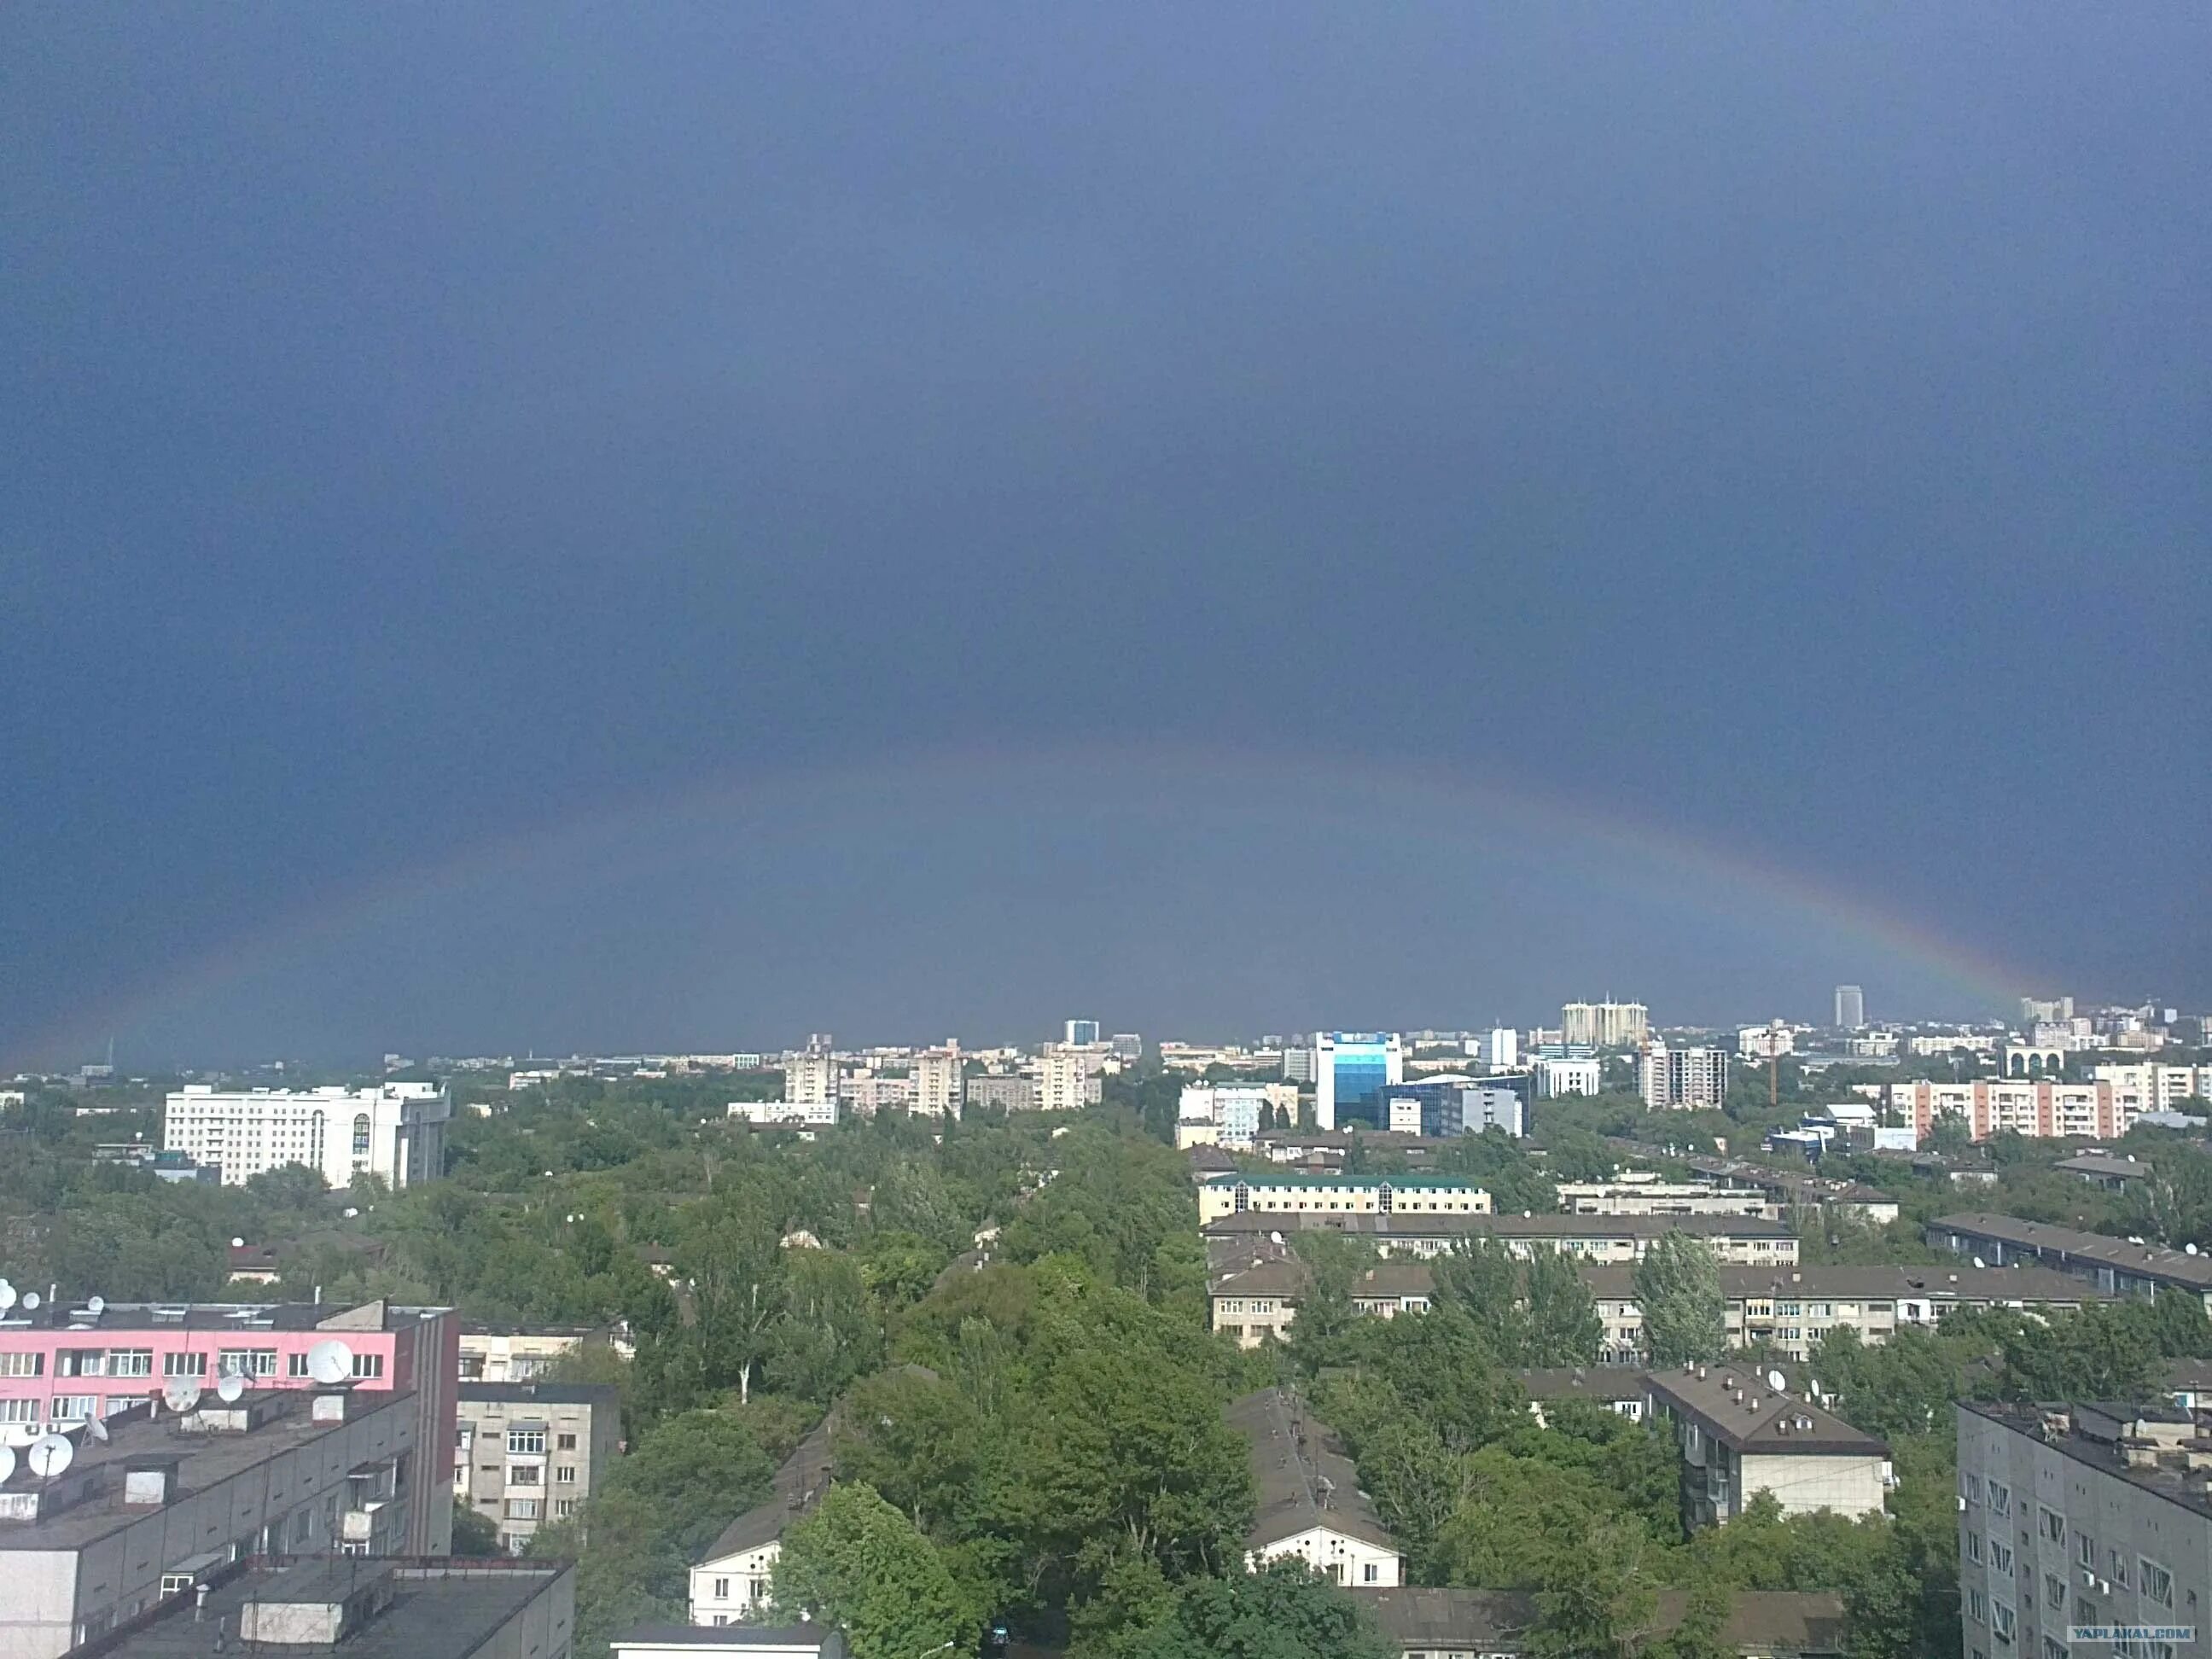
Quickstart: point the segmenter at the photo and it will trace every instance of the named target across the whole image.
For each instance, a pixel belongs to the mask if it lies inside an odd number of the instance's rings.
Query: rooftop
[[[2133,1158],[2097,1152],[2087,1152],[2058,1160],[2053,1167],[2063,1172],[2126,1180],[2147,1180],[2153,1172],[2150,1165]]]
[[[174,1329],[236,1331],[390,1330],[451,1310],[444,1308],[403,1306],[379,1301],[361,1304],[299,1302],[280,1303],[108,1303],[96,1314],[82,1301],[63,1298],[27,1313],[19,1301],[0,1321],[0,1334],[27,1330],[80,1330],[111,1333]]]
[[[1203,1229],[1210,1236],[1329,1227],[1349,1232],[1419,1237],[1469,1232],[1510,1237],[1651,1238],[1678,1231],[1707,1237],[1780,1238],[1795,1237],[1785,1224],[1748,1216],[1526,1215],[1449,1212],[1361,1213],[1304,1211],[1245,1211],[1218,1218]]]
[[[1942,1231],[1994,1239],[2007,1244],[2057,1252],[2147,1278],[2164,1279],[2199,1290],[2212,1290],[2212,1258],[2103,1235],[1990,1212],[1964,1212],[1939,1218],[1929,1224],[1929,1231]]]
[[[1303,1173],[1279,1166],[1262,1171],[1232,1171],[1208,1176],[1201,1184],[1212,1187],[1232,1188],[1238,1185],[1261,1187],[1310,1187],[1330,1189],[1388,1187],[1395,1189],[1439,1189],[1474,1193],[1481,1190],[1480,1182],[1464,1178],[1399,1171],[1316,1175]]]
[[[465,1381],[458,1385],[460,1404],[531,1404],[580,1406],[611,1408],[619,1404],[620,1390],[613,1384],[542,1382],[532,1381],[492,1382]]]
[[[2206,1445],[2190,1414],[2166,1401],[2041,1404],[1961,1401],[1959,1408],[2057,1449],[2073,1460],[2207,1518],[2212,1518],[2212,1494],[2205,1471],[2185,1467],[2190,1453],[2203,1457]]]
[[[215,1577],[204,1607],[195,1608],[193,1596],[179,1595],[142,1617],[70,1650],[70,1659],[204,1659],[219,1648],[214,1632],[223,1632],[222,1645],[268,1654],[329,1652],[331,1641],[262,1641],[248,1644],[239,1638],[248,1605],[328,1606],[369,1593],[384,1603],[358,1625],[345,1626],[342,1648],[350,1659],[462,1659],[483,1648],[509,1621],[574,1574],[572,1562],[497,1558],[456,1563],[440,1559],[356,1557],[251,1560]],[[565,1650],[573,1612],[564,1609],[554,1615],[563,1622],[552,1632],[552,1650]]]
[[[1523,1592],[1458,1589],[1403,1588],[1352,1591],[1399,1649],[1471,1649],[1491,1653],[1516,1650],[1519,1637],[1534,1623],[1534,1597]],[[1720,1640],[1740,1652],[1785,1655],[1835,1655],[1843,1651],[1845,1619],[1842,1598],[1832,1593],[1738,1591]],[[1661,1591],[1653,1635],[1663,1637],[1680,1623],[1686,1607],[1686,1591]]]
[[[1645,1373],[1640,1369],[1626,1366],[1523,1368],[1513,1373],[1531,1400],[1551,1401],[1584,1398],[1601,1403],[1642,1399],[1646,1393]]]
[[[833,1632],[835,1626],[806,1625],[794,1626],[656,1625],[635,1627],[614,1638],[611,1645],[617,1650],[629,1646],[695,1646],[702,1648],[742,1646],[757,1649],[788,1649],[796,1653],[817,1653]]]
[[[1716,1364],[1647,1372],[1648,1395],[1677,1413],[1694,1419],[1711,1436],[1740,1454],[1794,1455],[1824,1454],[1888,1458],[1889,1447],[1808,1400],[1771,1389],[1762,1367]]]
[[[1431,1268],[1420,1263],[1384,1261],[1362,1271],[1350,1284],[1349,1293],[1353,1299],[1378,1297],[1427,1297],[1434,1292],[1434,1276]]]
[[[1376,1516],[1367,1495],[1360,1490],[1356,1469],[1331,1428],[1310,1414],[1301,1396],[1290,1390],[1273,1387],[1243,1397],[1226,1407],[1226,1420],[1249,1443],[1257,1502],[1247,1547],[1257,1549],[1322,1526],[1384,1548],[1395,1549],[1395,1540]]]
[[[79,1550],[147,1516],[147,1506],[124,1504],[122,1472],[134,1460],[175,1459],[175,1491],[183,1494],[204,1491],[323,1438],[390,1413],[395,1424],[412,1425],[416,1398],[413,1391],[354,1393],[344,1421],[315,1421],[310,1416],[308,1390],[255,1390],[241,1401],[274,1417],[246,1431],[186,1433],[174,1414],[149,1417],[137,1408],[106,1420],[110,1438],[103,1443],[81,1430],[71,1437],[76,1444],[66,1478],[71,1485],[83,1480],[91,1490],[83,1500],[35,1520],[0,1519],[0,1550]],[[0,1492],[27,1492],[40,1484],[19,1459],[19,1466]]]

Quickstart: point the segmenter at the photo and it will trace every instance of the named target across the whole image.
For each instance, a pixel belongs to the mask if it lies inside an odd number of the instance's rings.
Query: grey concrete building
[[[2199,1650],[2195,1632],[2212,1613],[2212,1507],[2204,1470],[2212,1451],[2192,1413],[2167,1404],[2014,1405],[1969,1401],[1957,1406],[1962,1647],[1968,1659],[2051,1659],[2128,1652],[2135,1659],[2170,1659]],[[2074,1638],[2076,1626],[2143,1626],[2121,1643]],[[2191,1637],[2158,1632],[2190,1629]]]
[[[613,1464],[622,1442],[618,1393],[611,1384],[507,1383],[464,1382],[459,1387],[454,1477],[454,1498],[497,1524],[501,1544],[511,1553],[520,1553],[544,1522],[571,1518]]]

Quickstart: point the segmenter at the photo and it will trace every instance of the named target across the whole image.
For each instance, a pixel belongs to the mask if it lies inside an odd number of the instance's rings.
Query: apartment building
[[[1681,1449],[1683,1515],[1691,1529],[1726,1522],[1761,1494],[1771,1494],[1785,1516],[1831,1510],[1850,1520],[1883,1513],[1886,1491],[1894,1483],[1888,1446],[1806,1399],[1777,1389],[1754,1367],[1693,1365],[1647,1374],[1647,1413],[1674,1429]]]
[[[618,1391],[612,1386],[528,1382],[462,1383],[457,1409],[453,1482],[453,1499],[495,1522],[502,1548],[520,1554],[544,1522],[571,1518],[612,1465],[621,1437]]]
[[[1668,1216],[1721,1215],[1780,1219],[1782,1207],[1757,1189],[1732,1189],[1704,1183],[1669,1182],[1632,1170],[1607,1182],[1558,1183],[1556,1188],[1563,1208],[1573,1214]]]
[[[245,1654],[342,1652],[376,1659],[574,1659],[574,1563],[559,1560],[502,1562],[404,1556],[371,1559],[261,1558],[208,1574],[206,1597],[176,1595],[141,1624],[100,1638],[83,1659],[198,1659],[228,1650],[232,1632]]]
[[[74,1453],[63,1473],[40,1479],[22,1460],[0,1487],[0,1655],[8,1659],[52,1659],[147,1613],[162,1597],[211,1578],[240,1557],[272,1554],[448,1555],[452,1512],[444,1469],[452,1437],[431,1445],[420,1437],[424,1414],[415,1394],[341,1388],[252,1390],[233,1403],[209,1395],[187,1413],[158,1412],[144,1400],[105,1419],[105,1441],[80,1428],[69,1433]]]
[[[1829,1330],[1848,1327],[1867,1345],[1880,1345],[1901,1328],[1932,1327],[1954,1309],[2008,1308],[2045,1317],[2110,1297],[2084,1281],[2041,1267],[1860,1267],[1816,1265],[1776,1270],[1723,1266],[1721,1275],[1728,1345],[1739,1350],[1763,1341],[1792,1360],[1805,1360]],[[1601,1359],[1607,1366],[1633,1366],[1647,1363],[1632,1267],[1592,1265],[1583,1269],[1604,1328]]]
[[[1330,1227],[1370,1242],[1382,1253],[1425,1258],[1454,1250],[1466,1237],[1488,1236],[1503,1240],[1516,1256],[1525,1258],[1538,1249],[1559,1249],[1582,1261],[1634,1264],[1656,1239],[1680,1231],[1707,1240],[1724,1266],[1792,1267],[1798,1261],[1799,1240],[1784,1224],[1748,1217],[1681,1217],[1528,1215],[1410,1212],[1401,1208],[1387,1214],[1316,1211],[1244,1211],[1224,1215],[1202,1226],[1207,1239],[1244,1238],[1309,1227]]]
[[[453,1113],[450,1097],[441,1085],[393,1082],[362,1089],[219,1091],[210,1085],[190,1085],[166,1097],[163,1148],[199,1164],[220,1167],[223,1185],[241,1185],[258,1175],[294,1164],[313,1169],[331,1188],[346,1188],[357,1176],[374,1176],[396,1189],[443,1176],[445,1130]]]
[[[1211,1329],[1243,1348],[1255,1348],[1268,1341],[1286,1341],[1297,1305],[1310,1287],[1311,1272],[1302,1260],[1279,1251],[1270,1254],[1212,1255],[1224,1264],[1209,1272],[1208,1288]]]
[[[1644,1042],[1650,1031],[1648,1011],[1641,1003],[1570,1003],[1563,1006],[1559,1040],[1565,1044],[1601,1047],[1635,1047]]]
[[[1457,1178],[1399,1173],[1386,1176],[1304,1175],[1286,1171],[1262,1173],[1235,1172],[1210,1176],[1198,1185],[1200,1225],[1236,1213],[1334,1212],[1342,1214],[1488,1214],[1492,1207],[1490,1194],[1473,1182]]]
[[[1947,1115],[1960,1118],[1978,1142],[2007,1130],[2031,1138],[2071,1137],[2106,1140],[2124,1135],[2143,1109],[2122,1103],[2120,1093],[2112,1082],[2065,1083],[2053,1080],[2015,1079],[1942,1084],[1925,1080],[1887,1085],[1886,1095],[1887,1107],[1915,1128],[1916,1144],[1923,1143],[1937,1118]]]
[[[942,1047],[921,1051],[914,1060],[912,1109],[916,1115],[946,1119],[959,1119],[965,1103],[965,1081],[963,1060],[956,1041]]]
[[[1028,1111],[1038,1109],[1038,1088],[1035,1079],[1014,1074],[990,1074],[969,1078],[966,1084],[967,1104],[980,1108],[994,1108],[1011,1112]]]
[[[502,1383],[524,1382],[549,1376],[562,1359],[595,1343],[608,1343],[611,1333],[599,1328],[583,1326],[491,1324],[472,1322],[462,1327],[457,1350],[459,1379],[465,1382]]]
[[[2212,1257],[2205,1255],[1989,1212],[1968,1212],[1940,1218],[1928,1224],[1926,1237],[1929,1244],[1995,1265],[2040,1265],[2088,1280],[2110,1295],[2152,1297],[2166,1287],[2200,1297],[2212,1313]]]
[[[2123,1643],[2083,1642],[2091,1650],[2165,1659],[2194,1649],[2212,1601],[2212,1506],[2203,1471],[2204,1442],[2193,1413],[2166,1405],[2062,1403],[2048,1407],[1962,1401],[1956,1406],[1962,1649],[1970,1659],[2057,1659],[2075,1650],[2075,1627],[2148,1626]]]
[[[2095,1081],[2112,1087],[2116,1109],[2132,1117],[2144,1113],[2177,1110],[2185,1102],[2212,1100],[2212,1065],[2170,1065],[2146,1062],[2133,1064],[2100,1064],[2093,1070]]]
[[[1646,1043],[1638,1061],[1639,1091],[1647,1106],[1653,1109],[1717,1109],[1724,1103],[1728,1089],[1729,1056],[1723,1048],[1702,1046],[1671,1049],[1661,1042]]]
[[[1255,1516],[1246,1539],[1247,1563],[1253,1570],[1276,1559],[1298,1559],[1318,1574],[1347,1588],[1386,1589],[1404,1583],[1403,1557],[1360,1486],[1358,1472],[1333,1428],[1310,1413],[1301,1395],[1275,1387],[1231,1401],[1225,1412],[1226,1421],[1248,1443],[1256,1499]]]
[[[835,1121],[834,1110],[841,1097],[839,1062],[833,1053],[811,1048],[808,1051],[788,1055],[782,1062],[785,1103],[794,1107],[831,1109],[833,1115],[827,1121]]]
[[[1215,1145],[1236,1151],[1251,1151],[1265,1123],[1279,1114],[1293,1121],[1297,1115],[1297,1092],[1296,1086],[1278,1083],[1200,1083],[1182,1085],[1178,1101],[1177,1146],[1201,1144]],[[1211,1136],[1185,1135],[1186,1128],[1195,1130],[1210,1128]]]
[[[225,1376],[242,1376],[256,1394],[312,1389],[308,1353],[319,1344],[343,1343],[352,1387],[366,1398],[404,1395],[418,1419],[412,1439],[435,1464],[433,1479],[415,1487],[413,1534],[443,1547],[450,1536],[449,1505],[431,1490],[449,1476],[456,1399],[458,1321],[451,1309],[402,1307],[376,1301],[354,1307],[313,1304],[102,1304],[65,1298],[27,1312],[20,1303],[0,1316],[0,1422],[21,1443],[42,1431],[74,1432],[94,1417],[106,1420],[160,1396],[168,1383],[180,1379],[212,1390]]]
[[[727,1103],[726,1115],[758,1127],[790,1127],[812,1131],[833,1127],[841,1120],[842,1103],[834,1093],[827,1098],[799,1101],[745,1101]]]
[[[1048,1045],[1041,1054],[1037,1066],[1036,1103],[1038,1109],[1050,1112],[1074,1111],[1099,1102],[1103,1097],[1103,1072],[1107,1055],[1103,1050],[1063,1045]]]

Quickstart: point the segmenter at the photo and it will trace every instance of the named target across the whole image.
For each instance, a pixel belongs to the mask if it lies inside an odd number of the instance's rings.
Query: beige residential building
[[[1584,1044],[1602,1047],[1634,1047],[1641,1044],[1649,1034],[1648,1010],[1643,1004],[1601,1002],[1597,1004],[1571,1003],[1563,1006],[1559,1041],[1569,1045]]]
[[[612,1386],[524,1382],[461,1384],[457,1411],[454,1499],[496,1523],[502,1547],[510,1553],[520,1553],[544,1523],[571,1518],[613,1465],[621,1439],[618,1391]]]
[[[563,1357],[576,1352],[590,1343],[609,1341],[609,1332],[596,1328],[471,1324],[464,1327],[459,1339],[459,1375],[463,1382],[502,1383],[522,1382],[547,1376]]]
[[[1097,1048],[1057,1044],[1045,1046],[1038,1061],[1036,1104],[1042,1110],[1052,1112],[1075,1111],[1102,1099],[1102,1074],[1108,1054]]]
[[[1492,1206],[1489,1193],[1470,1182],[1455,1178],[1399,1173],[1376,1176],[1309,1175],[1271,1171],[1264,1173],[1237,1172],[1210,1176],[1197,1188],[1200,1225],[1237,1213],[1439,1214],[1489,1214]]]
[[[834,1109],[840,1099],[840,1065],[834,1054],[825,1052],[811,1051],[788,1056],[782,1064],[785,1103],[792,1106]]]
[[[912,1073],[913,1090],[912,1109],[918,1115],[957,1119],[962,1115],[965,1100],[963,1060],[957,1042],[940,1048],[924,1050],[915,1056]]]

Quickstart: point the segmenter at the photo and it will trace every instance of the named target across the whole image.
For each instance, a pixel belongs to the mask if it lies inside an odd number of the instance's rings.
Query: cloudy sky
[[[1069,1012],[1190,1032],[1539,1020],[1564,994],[1640,994],[1662,1019],[1817,1014],[1836,979],[1863,980],[1875,1013],[1972,1012],[2027,988],[2212,1005],[2207,624],[2212,618],[2212,15],[2203,8],[1086,7],[100,7],[0,11],[0,1058],[350,1056],[394,1048],[747,1046],[798,1036],[1035,1036]]]

